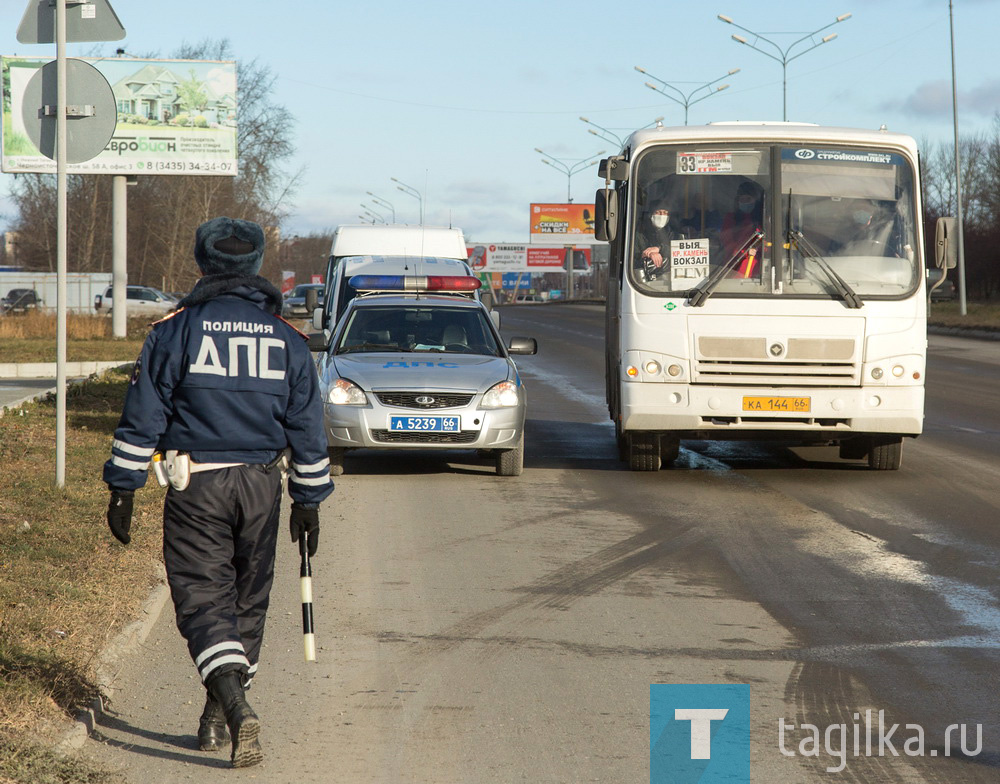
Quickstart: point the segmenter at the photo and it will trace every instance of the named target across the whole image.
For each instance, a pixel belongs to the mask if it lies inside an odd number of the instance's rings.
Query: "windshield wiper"
[[[763,232],[759,229],[755,229],[743,244],[726,263],[720,266],[693,291],[688,300],[691,306],[698,307],[704,303],[720,282],[744,257],[763,236]]]
[[[789,229],[788,236],[789,244],[795,247],[801,253],[803,258],[815,261],[827,275],[834,287],[846,302],[849,307],[858,309],[863,307],[863,303],[860,297],[846,281],[836,272],[800,230],[793,231]]]
[[[364,343],[345,347],[343,347],[335,353],[342,354],[369,351],[401,351],[400,347],[396,345],[375,343]]]

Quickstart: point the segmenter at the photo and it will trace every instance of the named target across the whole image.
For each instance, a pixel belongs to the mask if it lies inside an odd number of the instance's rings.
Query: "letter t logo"
[[[691,721],[691,759],[711,759],[711,720],[723,720],[728,713],[728,709],[675,709],[674,716],[675,720]]]

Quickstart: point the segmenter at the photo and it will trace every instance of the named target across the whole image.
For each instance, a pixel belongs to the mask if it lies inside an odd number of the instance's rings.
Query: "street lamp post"
[[[783,120],[787,121],[787,64],[793,60],[814,49],[837,38],[837,34],[828,35],[817,41],[814,36],[838,23],[845,21],[851,17],[851,12],[839,16],[832,22],[799,38],[783,49],[775,42],[767,38],[763,34],[755,32],[735,23],[731,18],[721,14],[717,15],[718,19],[748,33],[755,38],[753,42],[748,41],[745,37],[733,34],[731,38],[739,43],[747,46],[782,64],[783,72]],[[811,45],[793,55],[789,56],[792,49],[801,43],[808,40]],[[757,44],[761,41],[768,44],[776,50],[780,56],[776,56],[768,51],[761,49]],[[797,34],[795,33],[769,33],[773,34]]]
[[[361,207],[364,214],[370,218],[372,223],[379,222],[386,223],[384,217],[373,211],[368,207],[362,203]],[[360,216],[364,220],[369,219],[363,216]]]
[[[369,191],[366,191],[366,194],[372,197],[373,201],[380,206],[388,208],[391,212],[392,218],[392,223],[396,222],[394,206],[386,200],[382,199]]]
[[[617,144],[619,148],[624,146],[623,140],[614,132],[595,123],[586,117],[580,116],[579,119],[583,122],[594,127],[588,129],[588,133],[596,136],[606,142],[613,142]],[[661,123],[664,118],[660,116],[640,128],[647,128]],[[596,132],[594,128],[598,129]]]
[[[688,111],[690,106],[716,94],[728,88],[728,83],[712,89],[708,89],[713,85],[729,76],[738,73],[741,69],[737,68],[729,70],[726,74],[714,80],[700,84],[688,93],[684,93],[673,84],[667,82],[651,74],[640,66],[634,66],[635,70],[650,77],[679,95],[679,99],[653,84],[646,81],[645,86],[661,94],[684,107],[684,124],[688,126]],[[705,94],[692,100],[693,96],[701,90],[707,90]]]
[[[545,152],[539,148],[534,148],[536,152],[544,156],[542,162],[553,167],[567,175],[567,199],[568,203],[572,203],[570,185],[572,176],[587,166],[598,162],[596,157],[607,151],[602,150],[591,155],[583,159],[576,159],[570,166],[563,162],[567,159],[559,159]]]
[[[394,177],[389,178],[397,184],[397,188],[408,195],[418,199],[419,207],[419,220],[421,226],[424,221],[423,203],[422,194],[416,189],[402,182]]]
[[[364,203],[359,204],[363,210],[372,214],[378,218],[381,222],[385,223],[385,217],[380,212],[370,205]]]

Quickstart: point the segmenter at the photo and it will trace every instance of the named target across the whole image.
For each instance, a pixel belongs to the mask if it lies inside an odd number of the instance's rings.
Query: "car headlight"
[[[514,407],[519,404],[519,397],[517,385],[509,381],[503,381],[490,388],[485,394],[480,407],[490,409],[495,408]]]
[[[352,382],[346,379],[338,378],[330,388],[327,397],[327,402],[334,405],[353,405],[357,406],[366,405],[368,401],[365,394],[362,389]]]

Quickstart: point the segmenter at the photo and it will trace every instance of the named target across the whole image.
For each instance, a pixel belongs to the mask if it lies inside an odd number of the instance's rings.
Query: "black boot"
[[[259,719],[245,699],[241,672],[231,671],[211,678],[206,685],[224,712],[231,738],[232,748],[231,758],[233,767],[247,767],[260,763],[264,757],[258,738],[260,727]]]
[[[219,751],[224,743],[229,740],[226,724],[226,717],[222,707],[209,691],[206,697],[206,702],[199,722],[198,737],[200,751],[211,752]]]

